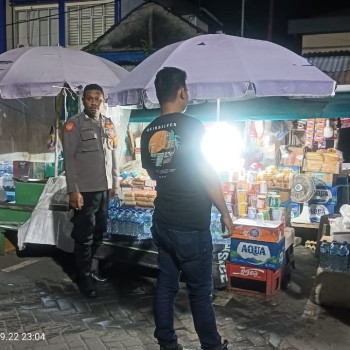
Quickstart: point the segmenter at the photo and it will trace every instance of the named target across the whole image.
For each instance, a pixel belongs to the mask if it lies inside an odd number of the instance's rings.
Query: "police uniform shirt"
[[[116,152],[117,140],[114,126],[110,119],[103,116],[100,117],[100,123],[97,123],[83,112],[67,120],[63,128],[63,138],[62,136],[66,179],[67,181],[67,192],[91,192],[102,191],[117,187],[119,173],[116,160]]]

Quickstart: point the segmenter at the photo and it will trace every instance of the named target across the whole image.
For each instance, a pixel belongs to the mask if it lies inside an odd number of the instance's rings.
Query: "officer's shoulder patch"
[[[75,124],[73,122],[69,121],[68,120],[65,124],[65,130],[69,132],[73,130],[75,126]]]

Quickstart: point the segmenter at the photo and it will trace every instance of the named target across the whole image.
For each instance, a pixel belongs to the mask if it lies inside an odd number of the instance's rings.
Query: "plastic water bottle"
[[[333,240],[330,246],[330,259],[329,264],[331,272],[332,271],[339,271],[339,257],[338,253],[339,249],[339,243],[335,240]]]
[[[119,199],[114,198],[110,200],[109,204],[109,208],[111,208],[115,209],[120,207],[120,203]]]
[[[113,226],[112,222],[113,214],[112,209],[109,209],[108,211],[107,226],[107,232],[108,234],[112,234],[112,224]]]
[[[138,239],[142,239],[145,238],[144,231],[144,216],[145,214],[143,210],[138,210],[137,213],[137,226],[136,230],[138,238]]]
[[[118,232],[121,234],[125,234],[126,227],[125,226],[125,220],[124,218],[125,210],[124,208],[120,208],[118,212],[117,218],[118,220]]]
[[[330,265],[330,247],[329,243],[325,240],[323,240],[320,247],[320,258],[319,263],[320,267],[325,269],[329,269]]]
[[[144,234],[145,238],[151,237],[151,231],[152,221],[153,211],[147,209],[144,215]]]
[[[124,213],[124,226],[125,230],[124,234],[128,235],[132,234],[132,229],[131,216],[132,214],[130,210],[128,209],[126,209]]]
[[[117,234],[118,232],[119,226],[117,218],[118,209],[116,208],[112,208],[111,211],[111,234]]]
[[[221,216],[216,207],[212,206],[211,215],[211,233],[213,241],[215,242],[221,238],[221,225],[220,218]]]
[[[129,230],[129,235],[133,236],[137,236],[137,219],[138,215],[136,210],[135,209],[131,209],[130,212]]]
[[[111,234],[112,230],[111,228],[112,228],[111,212],[110,208],[108,211],[107,224],[107,234]]]
[[[347,272],[348,270],[349,253],[349,249],[348,244],[345,240],[340,246],[338,252],[338,268],[340,272]]]

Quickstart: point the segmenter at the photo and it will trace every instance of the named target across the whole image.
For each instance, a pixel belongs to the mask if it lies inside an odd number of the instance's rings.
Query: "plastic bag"
[[[73,252],[74,241],[71,237],[71,233],[73,226],[71,219],[74,213],[69,207],[69,196],[67,193],[66,179],[64,175],[49,178],[34,210],[29,220],[18,228],[18,244],[19,250],[25,249],[25,243],[45,244],[54,245],[66,252]]]
[[[346,204],[345,204],[340,207],[339,211],[343,218],[342,224],[344,229],[350,229],[350,205]]]

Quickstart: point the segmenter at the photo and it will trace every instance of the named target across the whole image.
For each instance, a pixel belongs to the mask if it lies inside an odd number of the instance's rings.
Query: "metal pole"
[[[241,13],[242,11],[241,20],[241,37],[244,37],[244,30],[245,14],[245,0],[242,0]]]
[[[54,176],[57,177],[58,175],[59,154],[58,147],[58,139],[59,135],[58,131],[59,127],[59,122],[60,118],[59,116],[58,105],[57,103],[59,99],[60,95],[59,95],[55,97],[55,115],[56,113],[55,126],[55,148],[54,171]]]
[[[120,22],[121,18],[121,0],[115,0],[115,4],[114,19],[114,23],[116,24]]]
[[[14,7],[12,3],[11,5],[11,25],[12,41],[12,49],[16,48],[15,47],[15,41],[14,24]]]
[[[6,38],[6,0],[0,0],[0,54],[3,53],[7,51]]]
[[[221,115],[221,99],[219,98],[217,98],[217,103],[216,120],[217,122],[220,121]]]
[[[274,0],[270,0],[269,3],[269,11],[268,34],[268,41],[272,41],[273,25],[273,20],[274,4]]]
[[[65,0],[59,0],[58,3],[59,22],[59,46],[64,47],[65,47],[66,42],[65,37]]]

